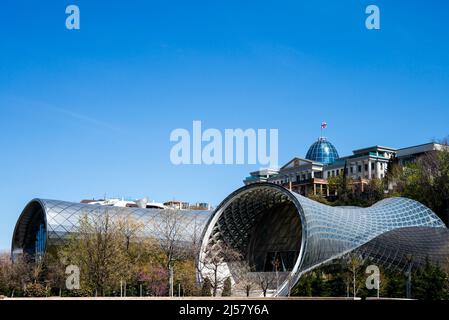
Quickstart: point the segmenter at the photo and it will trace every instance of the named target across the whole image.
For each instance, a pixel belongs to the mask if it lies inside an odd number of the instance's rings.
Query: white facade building
[[[425,144],[398,149],[382,146],[375,146],[354,150],[352,155],[343,157],[339,157],[336,149],[326,138],[320,137],[309,149],[305,158],[295,157],[279,169],[267,169],[251,172],[249,177],[244,180],[245,185],[260,182],[269,182],[284,186],[301,194],[306,195],[311,193],[329,196],[328,179],[337,176],[344,174],[353,181],[354,185],[360,185],[362,192],[364,187],[371,179],[383,179],[386,175],[390,159],[394,156],[398,159],[400,164],[412,161],[418,157],[429,152],[441,150],[446,146],[434,142]]]

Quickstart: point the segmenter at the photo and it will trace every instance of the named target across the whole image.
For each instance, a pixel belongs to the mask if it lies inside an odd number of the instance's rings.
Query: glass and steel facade
[[[427,259],[434,264],[438,265],[443,268],[447,267],[449,256],[449,229],[445,228],[412,227],[397,229],[384,233],[362,246],[356,250],[363,258],[368,260],[375,264],[380,265],[387,269],[392,269],[405,272],[409,267],[414,268],[424,265]]]
[[[246,258],[255,271],[267,271],[262,267],[272,260],[272,252],[286,253],[291,252],[298,252],[294,263],[282,271],[288,271],[291,285],[297,282],[301,275],[321,265],[342,257],[357,249],[366,248],[366,256],[377,256],[379,262],[387,261],[381,257],[391,257],[394,253],[375,252],[377,245],[366,245],[373,241],[377,243],[391,243],[393,249],[395,244],[404,246],[407,241],[399,242],[393,237],[385,237],[391,241],[381,240],[380,236],[399,229],[404,237],[412,238],[417,234],[409,227],[420,227],[422,237],[415,240],[408,251],[426,253],[429,241],[420,243],[422,238],[430,239],[435,230],[440,234],[439,246],[444,257],[449,257],[448,245],[449,235],[448,230],[443,223],[430,209],[415,201],[404,198],[387,198],[368,208],[350,207],[332,207],[314,201],[277,185],[266,183],[259,183],[246,186],[234,192],[223,201],[214,213],[204,233],[200,258],[200,263],[207,265],[207,258],[205,253],[210,246],[219,250],[225,244],[239,250]],[[287,295],[289,282],[285,281],[277,290],[276,295]],[[232,266],[224,266],[222,272],[232,274]],[[390,259],[389,264],[402,263],[398,260]],[[274,223],[278,219],[283,221],[282,225]]]
[[[348,207],[332,207],[319,203],[272,183],[257,183],[240,188],[231,194],[213,211],[183,210],[179,211],[181,221],[180,242],[200,242],[199,270],[204,270],[207,252],[219,253],[226,245],[240,252],[249,266],[256,272],[278,271],[288,275],[289,280],[280,284],[274,295],[287,295],[289,286],[294,285],[304,273],[352,252],[356,252],[382,265],[403,270],[411,255],[415,264],[421,264],[427,257],[437,262],[449,259],[449,231],[442,222],[430,209],[415,201],[403,198],[387,198],[368,208]],[[143,225],[143,236],[162,238],[168,210],[112,207],[52,200],[34,199],[25,207],[16,224],[12,242],[12,255],[27,253],[38,261],[50,246],[62,243],[68,236],[77,232],[82,216],[98,217],[107,214],[113,217],[130,217]],[[222,271],[225,276],[233,276],[232,266],[226,264]]]
[[[322,163],[326,165],[334,163],[339,157],[338,153],[336,149],[333,144],[329,142],[326,138],[320,137],[316,142],[311,145],[306,155],[306,159]]]
[[[94,217],[108,214],[112,218],[130,218],[142,226],[141,235],[159,238],[164,237],[164,224],[170,223],[167,216],[169,210],[136,208],[126,208],[69,202],[56,200],[34,199],[24,209],[15,227],[12,244],[12,255],[25,253],[36,260],[42,256],[48,246],[60,244],[72,234],[76,234],[81,220],[84,216]],[[200,240],[201,233],[212,211],[200,210],[181,210],[177,216],[179,228],[177,240],[184,242],[192,242]]]

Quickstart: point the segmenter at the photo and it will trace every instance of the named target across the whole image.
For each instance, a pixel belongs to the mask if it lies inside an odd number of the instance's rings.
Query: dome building
[[[312,143],[307,152],[305,157],[295,157],[277,170],[271,170],[268,175],[261,171],[252,172],[250,177],[247,177],[244,181],[245,185],[260,182],[268,182],[284,186],[290,190],[305,196],[314,195],[319,195],[327,197],[332,197],[336,195],[336,190],[330,188],[328,179],[334,177],[344,174],[352,180],[353,187],[363,192],[370,180],[375,178],[380,179],[384,178],[390,157],[396,153],[397,149],[375,145],[371,147],[354,150],[352,155],[341,157],[336,148],[327,138],[321,135],[316,141]]]
[[[330,197],[336,197],[336,190],[329,185],[329,179],[343,175],[350,179],[353,191],[365,192],[367,186],[372,179],[385,179],[391,157],[395,157],[400,165],[413,161],[423,155],[434,153],[445,148],[442,144],[432,142],[399,149],[378,145],[361,148],[352,151],[352,155],[340,156],[336,148],[323,134],[323,129],[327,128],[327,123],[323,122],[321,126],[321,135],[309,148],[305,157],[296,156],[279,168],[264,169],[252,172],[243,181],[245,185],[263,182],[268,182],[283,186],[304,196],[315,195]]]
[[[338,153],[336,149],[332,143],[328,141],[325,137],[321,137],[311,145],[306,155],[306,159],[322,163],[328,165],[334,163],[339,157]]]

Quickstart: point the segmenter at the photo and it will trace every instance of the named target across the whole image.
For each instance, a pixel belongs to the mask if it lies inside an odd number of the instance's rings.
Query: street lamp
[[[411,299],[411,289],[412,283],[411,285],[412,275],[412,268],[413,262],[412,264],[413,257],[411,254],[407,254],[406,257],[408,264],[407,271],[405,272],[406,278],[407,276],[406,289],[406,297],[407,299]]]

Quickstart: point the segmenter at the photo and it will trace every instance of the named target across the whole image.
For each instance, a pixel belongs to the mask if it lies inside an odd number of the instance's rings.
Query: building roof
[[[268,168],[267,169],[263,169],[251,172],[250,173],[251,176],[270,175],[276,174],[280,171],[278,169]]]
[[[424,153],[437,150],[441,150],[445,148],[445,145],[433,142],[429,142],[431,143],[422,144],[403,148],[397,150],[397,157],[405,157],[410,155]]]
[[[305,165],[317,165],[321,166],[323,165],[322,163],[311,160],[298,157],[296,157],[292,159],[283,166],[282,166],[280,170],[283,170],[291,168],[298,167]]]
[[[328,141],[325,137],[320,137],[316,142],[311,145],[306,155],[306,159],[307,159],[325,164],[330,164],[334,162],[339,158],[338,152],[332,143]]]
[[[358,154],[363,153],[375,151],[386,151],[393,152],[397,150],[398,149],[382,146],[377,145],[373,146],[360,149],[354,150],[353,151],[354,154]]]

